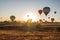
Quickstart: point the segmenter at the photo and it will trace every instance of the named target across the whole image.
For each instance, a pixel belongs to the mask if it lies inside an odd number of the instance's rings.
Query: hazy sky
[[[52,17],[50,18],[54,17],[55,19],[55,21],[59,21],[60,19],[60,0],[0,0],[0,21],[2,16],[3,18],[1,19],[5,20],[10,19],[8,18],[12,15],[15,15],[16,16],[16,20],[24,20],[25,15],[31,12],[32,13],[34,14],[36,19],[38,20],[39,19],[47,19],[48,17]],[[46,5],[47,6],[51,8],[51,10],[49,14],[48,13],[47,18],[44,14],[43,12],[42,15],[39,15],[38,11],[39,9],[43,9]],[[54,11],[57,11],[56,15],[55,13],[54,15]]]

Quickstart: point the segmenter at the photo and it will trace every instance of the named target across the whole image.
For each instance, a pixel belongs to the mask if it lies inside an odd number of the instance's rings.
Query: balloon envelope
[[[38,10],[38,12],[41,16],[42,13],[42,10],[40,10],[42,9]]]
[[[47,15],[50,11],[50,7],[44,7],[43,10],[44,13],[47,17]]]
[[[50,19],[50,17],[47,18]]]
[[[26,16],[29,17],[29,15]]]
[[[54,14],[56,14],[56,11],[54,11]]]
[[[54,20],[54,18],[51,18],[52,23]]]

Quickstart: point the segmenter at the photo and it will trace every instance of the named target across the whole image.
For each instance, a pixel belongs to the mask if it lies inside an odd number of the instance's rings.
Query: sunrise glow
[[[32,19],[32,21],[36,21],[36,15],[33,14],[35,13],[30,12],[26,13],[26,14],[24,18],[25,22],[26,21],[30,19]]]

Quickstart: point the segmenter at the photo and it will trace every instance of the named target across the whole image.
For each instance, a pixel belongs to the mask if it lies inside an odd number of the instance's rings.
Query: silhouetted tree
[[[12,15],[13,16],[10,16],[11,21],[14,21],[16,17]]]

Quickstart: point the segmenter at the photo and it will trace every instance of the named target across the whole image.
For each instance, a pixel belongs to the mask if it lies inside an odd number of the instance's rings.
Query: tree
[[[10,17],[11,21],[14,21],[16,17],[12,15]]]

